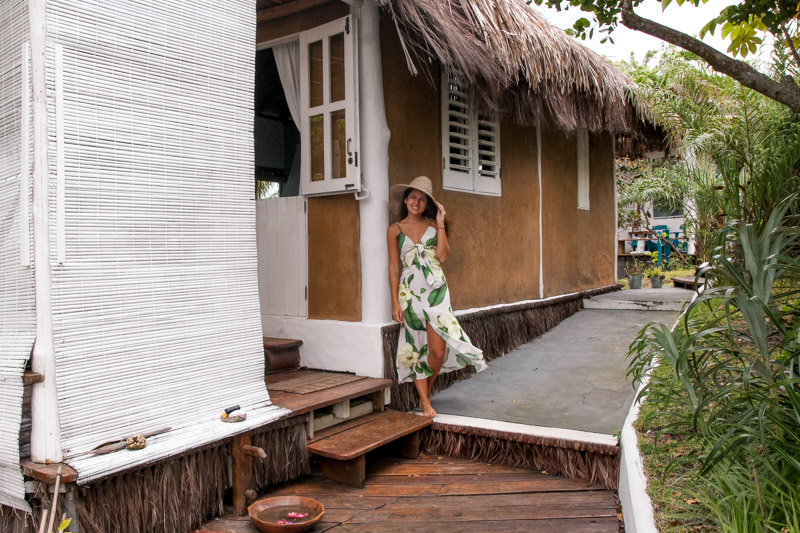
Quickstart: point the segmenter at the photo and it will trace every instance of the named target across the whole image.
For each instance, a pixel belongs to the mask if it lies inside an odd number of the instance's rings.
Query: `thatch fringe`
[[[87,533],[104,533],[114,531],[134,533],[170,532],[179,533],[191,531],[213,517],[223,513],[223,498],[227,483],[229,443],[222,443],[216,446],[208,447],[137,470],[110,477],[79,488],[76,492],[76,508],[81,531]]]
[[[310,473],[310,461],[307,446],[305,424],[308,419],[308,415],[303,415],[277,421],[264,428],[266,430],[251,436],[251,445],[263,448],[267,453],[267,458],[263,461],[254,460],[253,465],[254,484],[260,490],[275,484],[293,480],[303,475]]]
[[[521,345],[538,337],[581,309],[582,299],[619,289],[619,284],[555,298],[477,311],[459,316],[459,322],[474,344],[483,350],[485,359],[489,361],[502,356]],[[418,406],[418,397],[413,382],[398,384],[395,362],[398,338],[401,328],[400,324],[393,324],[382,328],[384,363],[384,377],[392,380],[390,408],[406,411]],[[434,393],[468,377],[475,373],[472,366],[438,376],[435,384]]]
[[[421,448],[422,453],[444,455],[489,463],[524,467],[574,479],[584,479],[592,483],[598,483],[611,490],[617,490],[620,461],[619,447],[614,447],[556,439],[550,439],[484,429],[434,423],[432,428],[422,433]]]
[[[634,83],[607,60],[584,46],[550,23],[537,11],[521,0],[379,0],[378,4],[386,9],[392,16],[405,52],[408,66],[412,73],[417,74],[416,64],[426,66],[432,57],[446,68],[459,72],[476,88],[474,92],[478,106],[484,110],[510,113],[518,123],[534,126],[539,118],[547,120],[560,129],[571,132],[578,128],[586,128],[592,131],[628,131],[634,111],[628,99]]]
[[[5,505],[0,504],[0,532],[7,533],[35,533],[37,524],[34,520],[33,516],[27,513]]]

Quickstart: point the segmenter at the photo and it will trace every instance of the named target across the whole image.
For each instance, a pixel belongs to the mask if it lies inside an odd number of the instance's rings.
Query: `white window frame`
[[[342,18],[300,33],[299,37],[300,43],[301,124],[299,128],[301,135],[301,194],[305,196],[323,195],[360,192],[361,186],[359,151],[357,37],[356,17],[349,15]],[[330,103],[330,81],[329,38],[339,33],[344,34],[345,78],[345,100]],[[330,112],[345,109],[346,134],[346,177],[337,179],[331,178],[333,145],[330,122]],[[309,104],[309,60],[308,45],[322,40],[323,48],[323,104],[312,108]],[[324,179],[317,181],[311,181],[311,151],[309,117],[321,114],[324,118]]]
[[[457,76],[443,68],[441,79],[441,97],[443,182],[444,189],[496,196],[501,196],[501,169],[500,122],[494,118],[479,116],[474,105],[474,97],[466,83],[460,91],[452,89],[451,81]],[[467,132],[461,134],[462,144],[452,144],[451,126],[458,126]],[[461,99],[461,104],[452,105],[451,96]],[[452,159],[461,159],[462,165],[455,165]],[[452,157],[456,150],[462,150],[461,156]],[[483,166],[484,161],[491,164]],[[452,107],[461,107],[461,111]]]
[[[577,173],[577,209],[590,210],[590,183],[589,160],[589,138],[588,131],[584,128],[580,128],[576,131]]]

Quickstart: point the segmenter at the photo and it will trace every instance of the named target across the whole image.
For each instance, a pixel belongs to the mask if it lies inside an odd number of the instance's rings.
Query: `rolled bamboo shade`
[[[48,6],[52,82],[51,189],[51,251],[53,259],[53,304],[62,444],[68,462],[78,470],[80,483],[197,446],[280,416],[284,411],[270,405],[265,385],[258,293],[252,135],[256,14],[250,1],[198,2],[145,2],[50,0]],[[84,453],[105,442],[166,427],[173,429],[140,452],[95,456]],[[218,419],[223,409],[236,403],[249,412],[247,424],[223,424]]]
[[[12,0],[0,3],[0,456],[0,504],[27,511],[31,510],[25,499],[24,481],[20,468],[20,430],[22,418],[23,388],[22,375],[31,351],[35,335],[34,287],[29,244],[30,182],[27,150],[30,130],[30,108],[26,90],[29,86],[28,49],[25,42],[28,37],[27,1]]]

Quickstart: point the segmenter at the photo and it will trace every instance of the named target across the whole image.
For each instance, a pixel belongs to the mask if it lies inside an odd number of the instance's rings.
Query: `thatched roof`
[[[587,48],[555,26],[522,0],[375,0],[378,4],[391,13],[404,46],[409,67],[416,74],[418,64],[424,67],[432,57],[444,66],[460,71],[475,88],[481,108],[510,113],[517,122],[530,125],[540,117],[562,130],[571,131],[581,127],[594,131],[602,130],[616,132],[627,130],[634,111],[627,97],[628,88],[634,83],[607,60]]]

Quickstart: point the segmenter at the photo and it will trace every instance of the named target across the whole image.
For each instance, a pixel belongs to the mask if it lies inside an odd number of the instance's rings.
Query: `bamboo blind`
[[[30,127],[29,91],[27,49],[25,42],[28,32],[27,2],[22,0],[0,2],[0,456],[0,503],[20,509],[31,510],[25,500],[24,481],[19,467],[20,453],[19,435],[22,417],[23,385],[22,376],[35,336],[35,318],[33,272],[30,268],[31,257],[27,239],[30,234],[30,200],[28,146]]]
[[[53,259],[53,305],[62,445],[68,462],[78,470],[80,483],[175,453],[243,429],[245,424],[224,424],[217,419],[224,408],[238,403],[248,413],[247,425],[276,418],[284,411],[270,405],[264,382],[263,352],[258,299],[252,127],[256,16],[251,2],[242,0],[187,2],[50,0],[48,4],[50,71],[51,252]],[[141,451],[95,456],[84,453],[104,442],[165,427],[174,429]]]

